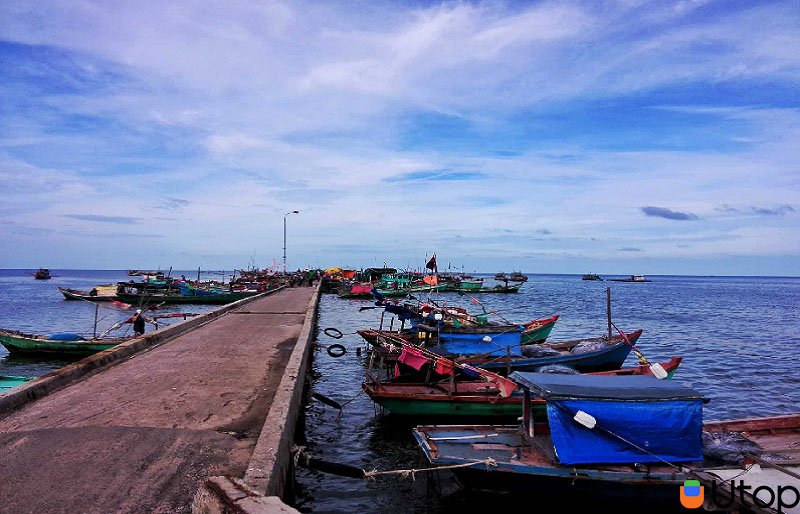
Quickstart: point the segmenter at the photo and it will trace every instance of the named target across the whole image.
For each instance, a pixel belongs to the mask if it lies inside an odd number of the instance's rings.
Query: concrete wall
[[[291,466],[292,457],[291,450],[294,440],[294,434],[302,405],[302,397],[315,327],[320,292],[318,285],[310,302],[301,332],[286,367],[282,378],[252,455],[244,479],[248,486],[269,496],[283,496]]]

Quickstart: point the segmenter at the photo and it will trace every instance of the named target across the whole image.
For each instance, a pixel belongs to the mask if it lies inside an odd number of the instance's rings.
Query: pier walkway
[[[273,452],[272,443],[264,443],[262,433],[284,431],[284,426],[264,427],[279,388],[296,381],[297,376],[283,376],[299,339],[308,344],[308,320],[313,318],[317,288],[304,287],[288,289],[254,300],[182,335],[82,377],[78,382],[29,403],[0,419],[0,513],[107,513],[116,512],[169,513],[191,512],[194,495],[209,476],[243,477],[253,474],[251,459],[255,452]],[[266,475],[258,471],[255,476],[264,479]]]

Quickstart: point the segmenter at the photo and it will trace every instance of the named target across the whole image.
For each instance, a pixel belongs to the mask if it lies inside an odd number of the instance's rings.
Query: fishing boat
[[[702,423],[702,406],[707,400],[693,388],[647,376],[622,377],[557,375],[516,373],[510,377],[522,388],[526,399],[538,396],[546,401],[546,422],[536,422],[529,402],[522,402],[522,422],[517,426],[496,425],[420,426],[412,432],[429,462],[436,467],[448,467],[464,488],[493,492],[556,495],[567,494],[572,505],[596,504],[600,501],[639,501],[673,512],[682,511],[680,486],[697,488],[691,496],[700,496],[700,482],[709,487],[707,500],[727,503],[715,505],[725,511],[798,512],[792,507],[781,510],[774,495],[769,510],[764,495],[758,504],[753,496],[759,488],[780,487],[800,489],[800,465],[796,456],[800,441],[800,414]],[[704,503],[701,495],[694,508]],[[735,481],[739,494],[731,489]]]
[[[33,274],[35,279],[40,280],[47,280],[51,278],[50,274],[49,269],[45,268],[40,268]]]
[[[202,304],[223,305],[254,296],[263,292],[256,290],[249,290],[219,293],[197,294],[182,294],[173,290],[167,292],[138,294],[132,293],[117,293],[117,300],[136,305],[143,304]]]
[[[494,341],[456,340],[442,348],[441,343],[431,343],[423,337],[418,339],[395,339],[395,333],[386,331],[378,334],[364,333],[359,332],[368,342],[374,337],[372,348],[376,350],[385,363],[393,363],[400,357],[402,345],[415,342],[429,350],[440,355],[454,359],[458,362],[482,368],[500,374],[509,373],[513,371],[535,371],[545,366],[558,365],[566,366],[582,373],[616,370],[620,368],[642,334],[642,328],[622,335],[597,337],[519,346],[504,346]],[[459,353],[462,349],[473,353]]]
[[[84,300],[96,302],[103,301],[113,301],[118,299],[116,293],[117,289],[116,286],[110,285],[103,286],[97,286],[89,291],[58,287],[58,289],[62,294],[66,300]]]
[[[513,331],[521,330],[520,337],[520,345],[542,343],[547,339],[560,316],[554,315],[549,317],[535,320],[520,325],[508,324],[496,324],[488,325],[482,324],[477,326],[491,327],[489,331],[481,333],[475,332],[475,339],[480,339],[494,332]],[[437,344],[438,339],[436,330],[421,331],[417,328],[409,328],[395,331],[391,330],[360,329],[356,331],[368,344],[375,345],[381,335],[388,340],[400,340],[420,342],[425,342],[429,345]],[[462,325],[463,331],[468,331],[470,325]]]
[[[698,391],[673,381],[659,380],[650,376],[616,377],[612,376],[562,375],[538,373],[513,373],[510,378],[523,390],[521,426],[486,425],[422,426],[413,429],[413,434],[426,457],[433,466],[450,467],[460,484],[467,489],[534,495],[568,495],[572,500],[587,494],[591,498],[637,499],[678,503],[678,487],[690,476],[682,470],[685,464],[703,461],[702,428],[702,405],[705,399]],[[531,409],[532,397],[541,397],[546,403],[546,422],[536,422]]]
[[[525,275],[520,271],[516,272],[512,272],[510,276],[508,278],[509,281],[521,282],[525,282],[528,280],[528,276]]]
[[[521,284],[513,285],[509,285],[506,283],[501,285],[500,284],[492,286],[486,287],[482,287],[476,290],[470,290],[469,293],[517,293],[521,287]]]
[[[48,336],[22,333],[18,331],[6,330],[0,330],[0,343],[12,354],[34,354],[67,357],[84,357],[113,347],[132,338],[119,338],[87,339],[79,335],[70,333],[61,333]]]
[[[509,396],[502,396],[498,388],[491,382],[456,376],[452,379],[448,376],[423,373],[414,373],[407,375],[401,375],[387,381],[376,380],[376,375],[369,375],[369,379],[362,384],[363,389],[374,402],[392,414],[416,416],[498,417],[516,418],[520,415],[523,398],[522,391],[516,391]],[[628,376],[652,374],[651,367],[645,364],[610,371],[593,373],[599,375]],[[682,357],[674,357],[660,364],[671,378],[682,361]],[[545,401],[540,398],[531,398],[534,416],[545,417]],[[568,370],[552,370],[563,372]]]
[[[341,298],[372,298],[372,292],[373,286],[370,282],[366,284],[362,283],[342,283],[337,294]]]
[[[651,280],[646,278],[642,275],[630,275],[629,277],[623,278],[613,278],[607,279],[608,281],[621,282],[651,282]]]
[[[589,274],[585,274],[582,276],[582,280],[589,281],[603,281],[603,279],[600,275],[592,273],[587,273]]]
[[[4,375],[0,375],[0,394],[5,392],[16,387],[23,385],[26,383],[35,379],[35,377],[14,376]]]
[[[497,372],[526,371],[535,371],[543,366],[556,365],[567,366],[583,373],[619,369],[642,334],[642,329],[611,337],[604,336],[600,337],[557,342],[548,342],[536,345],[524,345],[521,350],[521,357],[509,351],[507,356],[497,356],[498,351],[478,356],[462,356],[457,360]]]

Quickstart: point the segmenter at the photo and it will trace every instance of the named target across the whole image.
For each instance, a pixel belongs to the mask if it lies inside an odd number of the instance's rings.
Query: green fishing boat
[[[120,301],[134,305],[145,304],[200,304],[223,305],[254,296],[262,292],[254,290],[242,291],[223,293],[197,294],[172,294],[174,293],[141,294],[119,293],[116,298]]]
[[[43,335],[26,334],[18,331],[0,330],[0,342],[11,354],[33,354],[66,357],[84,357],[113,347],[123,342],[130,340],[130,338],[87,339],[75,334],[57,334],[49,336]]]
[[[26,383],[35,379],[35,377],[12,376],[4,375],[0,375],[0,394],[1,394],[11,389],[25,384]]]

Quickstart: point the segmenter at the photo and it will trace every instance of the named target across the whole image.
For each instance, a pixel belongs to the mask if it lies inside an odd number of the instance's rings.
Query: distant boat
[[[590,274],[585,274],[582,276],[582,280],[593,281],[602,281],[603,279],[600,275],[592,273],[588,273]]]
[[[50,271],[46,268],[41,268],[34,273],[34,278],[38,280],[46,280],[51,278]]]
[[[525,282],[528,280],[528,276],[524,275],[521,271],[519,272],[513,272],[508,279],[510,281],[521,282]]]
[[[15,387],[17,387],[35,379],[35,377],[12,376],[4,375],[0,375],[0,394],[1,394]]]
[[[642,275],[630,275],[630,277],[624,278],[612,278],[607,280],[611,281],[620,282],[651,282],[651,280],[647,279]]]
[[[116,292],[118,287],[111,285],[106,286],[97,286],[89,291],[58,287],[59,291],[63,294],[66,300],[75,300],[104,301],[110,301],[117,300]]]

